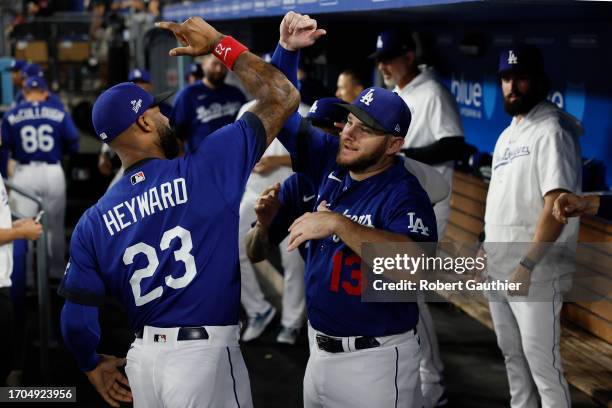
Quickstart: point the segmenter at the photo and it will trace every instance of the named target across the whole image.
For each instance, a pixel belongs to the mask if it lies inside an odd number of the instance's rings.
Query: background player
[[[170,121],[171,125],[176,128],[178,138],[185,142],[185,153],[192,153],[206,136],[216,130],[234,121],[240,108],[246,101],[244,94],[237,88],[225,83],[227,68],[217,59],[210,54],[202,58],[203,79],[185,87],[176,95]]]
[[[12,180],[16,185],[36,193],[45,203],[49,228],[50,277],[60,280],[63,275],[65,267],[65,240],[64,223],[66,204],[66,186],[65,175],[61,165],[63,154],[76,154],[79,149],[79,136],[73,121],[69,114],[56,104],[48,100],[47,85],[42,77],[34,76],[27,79],[23,90],[26,101],[6,113],[1,128],[3,147],[9,150],[13,159],[17,161]],[[10,195],[16,211],[26,217],[34,217],[38,211],[38,204],[14,191]]]
[[[44,78],[44,73],[42,69],[37,64],[31,63],[23,65],[21,72],[21,77],[22,85],[18,87],[19,91],[17,93],[15,97],[14,104],[16,106],[22,103],[26,100],[23,88],[28,79],[34,77]],[[57,107],[66,110],[61,100],[58,95],[52,92],[47,89],[47,101],[53,104]]]
[[[282,240],[289,234],[284,233],[281,241],[273,243],[280,246],[281,257],[284,273],[284,278],[281,329],[277,337],[278,343],[295,344],[304,319],[304,263],[298,252],[287,252],[287,242]],[[266,301],[251,264],[252,260],[248,253],[248,246],[245,239],[241,239],[240,248],[242,283],[241,301],[250,318],[246,329],[242,336],[242,341],[249,341],[259,336],[274,316],[275,309]],[[284,172],[281,177],[268,177],[264,175],[251,175],[241,206],[241,232],[240,237],[246,237],[255,216],[257,199],[259,195],[266,185],[275,183],[279,184],[287,179],[294,179],[290,172]],[[341,100],[331,97],[315,101],[306,118],[316,126],[339,133],[339,129],[335,127],[333,123],[342,123],[346,117],[345,112],[337,105]],[[304,189],[304,194],[301,199],[304,204],[308,204],[314,197],[314,193],[308,189]],[[276,140],[270,147],[278,145],[287,156],[287,160],[290,166],[291,161],[285,148]],[[287,32],[288,38],[283,38],[282,42],[288,48],[292,38]],[[302,24],[308,25],[308,17],[301,16]],[[288,21],[287,16],[280,25]],[[259,181],[251,185],[254,178]]]
[[[175,160],[162,160],[177,155],[178,148],[166,118],[160,113],[152,96],[131,83],[120,84],[106,91],[94,104],[93,120],[97,135],[112,146],[126,167],[125,176],[94,206],[83,215],[72,237],[71,258],[60,292],[68,299],[62,312],[62,330],[67,346],[74,352],[79,365],[107,402],[114,406],[132,396],[118,384],[127,382],[117,369],[126,360],[95,354],[99,336],[96,307],[106,293],[121,300],[137,338],[128,354],[126,370],[136,406],[252,406],[247,372],[237,344],[240,286],[237,258],[238,206],[249,174],[263,152],[299,102],[299,94],[281,73],[249,52],[238,42],[222,35],[200,18],[195,17],[182,24],[160,22],[159,27],[171,29],[184,46],[170,51],[171,55],[201,55],[217,50],[216,57],[232,68],[247,90],[257,97],[258,103],[240,120],[208,136],[194,153]],[[120,254],[109,258],[108,253]]]
[[[254,205],[261,191],[271,184],[280,183],[292,174],[290,155],[279,141],[274,140],[255,167],[254,172],[249,179],[240,207],[239,250],[242,282],[241,301],[249,318],[247,326],[242,335],[242,341],[250,341],[260,336],[275,316],[276,310],[265,298],[257,279],[254,268],[247,255],[244,238],[255,216]],[[279,246],[284,274],[284,287],[282,303],[281,329],[277,337],[278,343],[295,344],[304,319],[304,291],[303,287],[304,263],[298,252],[287,252],[287,241]],[[308,38],[306,43],[300,34],[306,27],[316,27],[316,20],[289,11],[282,20],[279,28],[280,34],[279,44],[293,51],[310,44],[317,38]],[[296,65],[289,68],[296,72]],[[317,105],[313,105],[315,112]],[[316,32],[322,35],[323,31]]]
[[[488,256],[487,273],[493,279],[506,279],[522,285],[518,291],[493,297],[489,304],[499,347],[504,355],[510,389],[512,407],[538,407],[538,395],[542,407],[569,407],[571,402],[567,383],[563,376],[560,349],[560,316],[563,300],[563,275],[569,272],[567,261],[549,257],[545,259],[539,243],[568,244],[568,250],[577,243],[579,220],[574,218],[565,226],[557,221],[552,214],[553,204],[562,192],[579,192],[581,179],[581,162],[579,138],[583,130],[578,120],[546,100],[549,88],[542,57],[538,49],[526,46],[505,50],[500,56],[498,72],[506,111],[513,120],[498,138],[493,155],[492,175],[487,196],[485,218],[485,248]],[[527,298],[530,286],[534,286],[541,298]],[[507,243],[502,249],[498,243]],[[526,246],[519,243],[533,243]]]
[[[369,84],[363,79],[363,75],[357,71],[352,69],[347,69],[342,71],[337,80],[337,87],[335,96],[347,103],[351,103]]]

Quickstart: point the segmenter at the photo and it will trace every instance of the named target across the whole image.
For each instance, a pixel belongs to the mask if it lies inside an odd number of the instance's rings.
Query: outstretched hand
[[[170,50],[169,55],[176,56],[186,55],[195,57],[211,53],[216,45],[224,37],[217,30],[200,17],[191,17],[181,24],[173,22],[160,22],[156,23],[156,27],[169,30],[173,33],[182,46]]]
[[[280,25],[280,39],[279,41],[282,47],[290,51],[295,51],[312,45],[321,37],[326,34],[326,30],[317,28],[317,21],[311,18],[307,15],[303,15],[290,11],[284,17]]]
[[[129,383],[127,378],[117,368],[126,365],[126,359],[113,356],[100,354],[100,360],[97,366],[94,370],[85,373],[92,384],[108,404],[114,407],[120,407],[120,402],[132,402],[132,395],[129,389]],[[127,389],[120,384],[122,384],[128,387]]]

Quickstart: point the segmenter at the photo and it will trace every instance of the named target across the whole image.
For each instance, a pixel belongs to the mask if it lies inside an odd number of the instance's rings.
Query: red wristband
[[[232,70],[234,64],[237,59],[243,52],[248,51],[248,48],[230,36],[226,36],[214,47],[213,54],[230,70]]]

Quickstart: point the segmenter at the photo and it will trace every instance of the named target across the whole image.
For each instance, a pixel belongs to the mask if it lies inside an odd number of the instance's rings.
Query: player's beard
[[[224,84],[227,74],[228,73],[224,72],[223,73],[219,73],[211,74],[208,75],[208,81],[216,87],[216,88],[221,86]]]
[[[169,126],[160,125],[158,135],[159,133],[158,146],[163,150],[164,154],[167,159],[173,159],[177,157],[179,153],[179,144],[174,129]]]
[[[351,161],[345,161],[340,158],[340,152],[343,147],[340,145],[336,159],[336,163],[341,166],[352,172],[359,173],[364,171],[378,163],[381,159],[385,152],[387,147],[386,143],[381,143],[379,147],[375,150],[370,153],[358,158]]]
[[[512,91],[512,93],[504,97],[504,109],[508,115],[513,116],[522,115],[526,115],[533,107],[539,103],[543,99],[533,90],[527,93],[523,93]],[[509,96],[515,96],[518,98],[511,102],[509,100]]]

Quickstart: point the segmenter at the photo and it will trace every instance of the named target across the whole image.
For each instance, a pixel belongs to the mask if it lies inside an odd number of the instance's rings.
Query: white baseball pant
[[[164,328],[144,327],[143,339],[136,339],[127,354],[126,372],[133,396],[135,408],[157,408],[174,407],[189,408],[193,407],[248,408],[253,407],[248,373],[238,343],[239,328],[235,326],[205,326],[210,338],[205,340],[176,341],[179,328]],[[160,336],[165,336],[164,341],[160,341]]]
[[[257,279],[254,267],[247,256],[244,238],[251,227],[251,223],[256,219],[254,208],[255,203],[259,195],[247,190],[243,197],[240,208],[239,235],[239,254],[241,273],[241,302],[248,316],[252,317],[259,313],[264,313],[270,306],[269,302],[265,299],[264,294]],[[281,257],[281,261],[284,271],[284,284],[282,302],[282,313],[281,322],[283,326],[298,328],[302,326],[304,316],[305,304],[304,281],[304,263],[298,251],[287,252],[288,236],[279,246]]]
[[[16,164],[12,180],[17,186],[21,186],[37,194],[44,202],[47,213],[45,218],[48,224],[48,233],[49,277],[60,279],[63,277],[66,264],[65,257],[65,235],[64,224],[66,205],[66,186],[64,172],[60,164],[50,164],[42,163]],[[12,190],[11,200],[17,212],[26,217],[35,217],[39,209],[37,203]],[[28,274],[33,273],[29,270]]]
[[[421,393],[419,373],[420,349],[418,335],[411,331],[401,334],[375,338],[381,343],[379,347],[354,351],[355,337],[347,337],[341,338],[346,351],[337,353],[331,353],[320,349],[315,340],[316,332],[309,324],[308,329],[309,334],[310,354],[304,378],[304,408],[361,408],[382,407],[421,408],[423,404]]]
[[[571,402],[568,385],[564,377],[560,352],[560,315],[563,302],[558,280],[554,280],[551,285],[552,301],[543,302],[533,301],[509,301],[510,297],[505,294],[498,294],[489,304],[498,344],[504,356],[511,396],[510,406],[514,408],[538,408],[538,392],[540,397],[542,408],[570,408]]]

